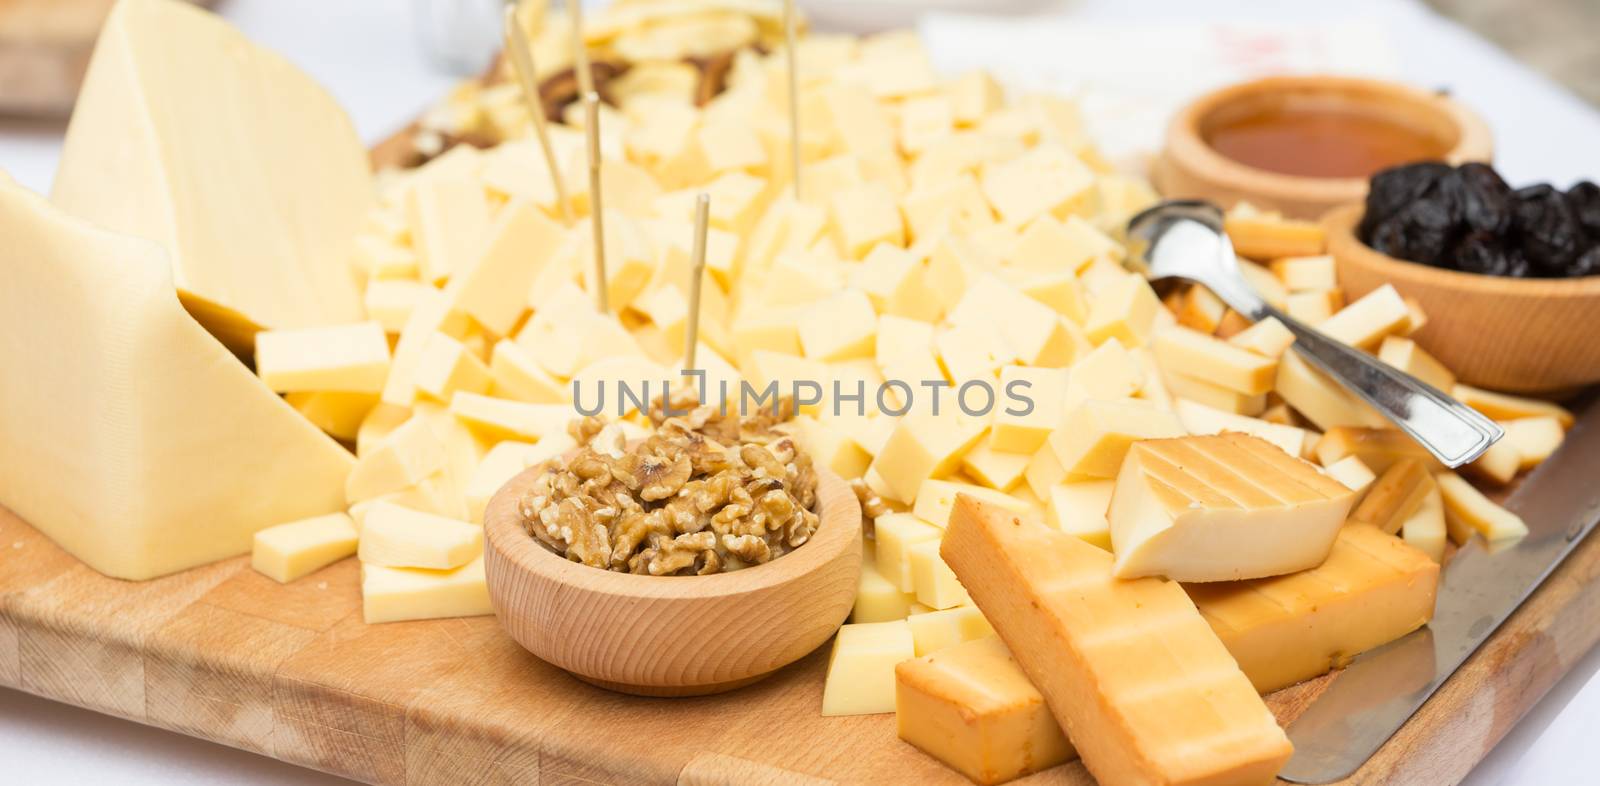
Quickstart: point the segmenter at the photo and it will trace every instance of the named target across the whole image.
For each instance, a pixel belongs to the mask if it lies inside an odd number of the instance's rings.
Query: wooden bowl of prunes
[[[1323,219],[1342,286],[1352,299],[1387,283],[1417,300],[1429,319],[1414,338],[1468,384],[1512,392],[1560,395],[1600,381],[1600,187],[1585,180],[1563,191],[1545,183],[1512,189],[1490,165],[1422,162],[1387,169],[1373,176],[1366,202],[1335,209]]]

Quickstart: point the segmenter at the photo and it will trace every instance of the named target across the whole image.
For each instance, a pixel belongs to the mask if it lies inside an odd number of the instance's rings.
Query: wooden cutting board
[[[115,0],[0,0],[0,113],[64,118],[70,113],[100,29]],[[199,5],[210,7],[215,0],[187,0]]]
[[[490,617],[369,625],[362,622],[356,561],[347,559],[288,585],[278,585],[238,558],[140,584],[105,578],[64,552],[31,526],[0,507],[0,685],[365,781],[387,784],[548,783],[963,783],[965,779],[896,738],[893,715],[826,718],[819,716],[827,646],[754,686],[719,696],[687,699],[648,699],[615,694],[586,685],[521,650]],[[1600,539],[1588,539],[1350,783],[1436,784],[1458,782],[1550,687],[1600,639]],[[1274,693],[1267,702],[1286,723],[1335,675]],[[1075,761],[1017,783],[1088,784],[1093,781]]]

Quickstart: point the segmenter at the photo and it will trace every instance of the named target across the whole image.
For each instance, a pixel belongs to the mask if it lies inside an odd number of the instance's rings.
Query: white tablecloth
[[[1600,178],[1600,115],[1554,84],[1539,77],[1482,40],[1408,0],[1345,0],[1339,3],[1265,3],[1234,0],[1215,2],[1084,0],[1051,5],[1042,14],[1100,25],[1101,32],[1138,24],[1232,20],[1251,25],[1303,22],[1354,24],[1352,36],[1373,32],[1371,69],[1394,73],[1419,84],[1446,87],[1485,114],[1496,135],[1500,170],[1515,184],[1546,180],[1564,185],[1579,177]],[[307,784],[341,782],[335,778],[244,752],[0,689],[0,756],[7,783],[211,784],[216,783]],[[395,0],[228,0],[221,11],[256,40],[276,49],[321,80],[350,111],[363,138],[374,142],[399,127],[448,89],[456,78],[432,70],[415,48],[406,4]],[[1585,782],[1600,765],[1600,747],[1589,741],[1600,720],[1600,653],[1591,653],[1531,711],[1471,776],[1472,786]],[[1070,39],[1074,32],[1033,19],[1028,35],[944,19],[926,19],[923,27],[941,67],[957,68],[984,64],[1020,81],[1050,84],[1077,92],[1092,92],[1105,71],[1130,79],[1125,64],[1090,68],[1090,75],[1061,73],[1064,62],[1074,62],[1051,42]],[[47,190],[58,157],[61,129],[55,124],[0,120],[0,167],[31,188]],[[1147,52],[1113,47],[1119,57],[1159,73],[1161,45]],[[1344,40],[1345,46],[1359,52],[1363,42]]]

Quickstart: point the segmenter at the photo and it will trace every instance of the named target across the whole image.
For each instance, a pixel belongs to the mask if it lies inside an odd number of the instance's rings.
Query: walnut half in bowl
[[[599,467],[575,467],[581,450],[568,454],[558,471],[555,462],[532,468],[514,478],[493,497],[485,513],[485,563],[489,591],[498,619],[510,635],[533,654],[595,685],[634,694],[663,696],[711,694],[749,684],[810,653],[828,640],[849,615],[859,580],[862,555],[862,516],[856,496],[842,479],[824,470],[811,468],[812,483],[803,482],[798,460],[778,461],[785,449],[763,444],[773,462],[757,454],[736,457],[755,483],[756,467],[765,467],[770,478],[796,464],[790,492],[801,503],[810,484],[811,503],[793,511],[768,511],[757,535],[753,516],[761,496],[753,494],[751,511],[728,514],[727,526],[711,523],[694,533],[646,532],[618,563],[613,559],[632,536],[620,526],[615,534],[607,522],[604,544],[595,530],[591,541],[577,535],[548,540],[529,530],[527,516],[536,490],[554,490],[560,473],[570,472],[576,480]],[[690,453],[690,478],[668,495],[681,472],[676,461],[621,460],[627,453],[608,436],[616,451],[607,468],[622,470],[622,487],[637,485],[641,510],[664,510],[694,478],[694,459]],[[651,550],[651,533],[675,540],[683,534],[697,535],[692,560],[666,556],[672,549]],[[723,535],[761,538],[770,555],[765,563],[739,555],[749,539],[723,543]],[[720,432],[719,444],[728,446],[752,424]],[[575,562],[556,543],[572,546],[581,542]],[[725,560],[719,571],[701,573],[711,559]],[[746,563],[748,568],[728,570],[730,558]],[[599,435],[598,423],[589,423],[589,440]],[[741,501],[712,507],[720,512]],[[653,559],[663,573],[650,574]],[[735,456],[718,459],[734,466]]]

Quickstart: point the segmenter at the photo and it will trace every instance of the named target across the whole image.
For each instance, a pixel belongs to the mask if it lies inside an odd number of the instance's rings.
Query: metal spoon
[[[1445,465],[1454,468],[1473,460],[1504,435],[1503,429],[1482,414],[1420,380],[1379,361],[1371,355],[1337,341],[1296,320],[1262,300],[1241,274],[1232,243],[1223,231],[1223,214],[1216,205],[1198,200],[1167,200],[1136,215],[1129,221],[1129,237],[1144,242],[1144,255],[1152,279],[1180,278],[1206,286],[1229,307],[1255,322],[1273,316],[1297,337],[1292,347],[1306,360],[1364,400],[1427,449]]]

